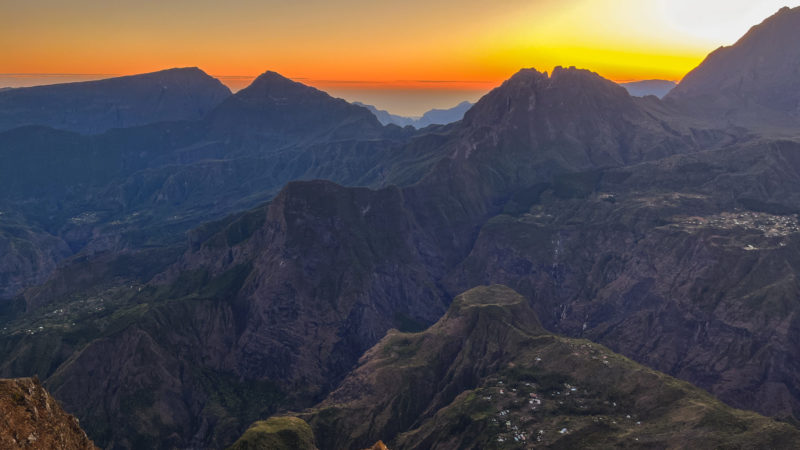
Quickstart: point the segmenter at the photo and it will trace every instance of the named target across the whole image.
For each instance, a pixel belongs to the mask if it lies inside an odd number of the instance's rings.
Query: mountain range
[[[159,72],[92,81],[11,89],[0,91],[0,132],[25,125],[40,125],[85,134],[95,134],[114,128],[121,128],[167,121],[199,119],[231,94],[229,89],[216,79],[195,68],[177,68]]]
[[[649,95],[653,95],[659,98],[662,98],[678,85],[675,82],[666,80],[642,80],[638,81],[621,83],[619,84],[626,89],[631,96],[644,97]]]
[[[38,376],[68,412],[76,415],[92,440],[103,448],[238,448],[275,442],[307,448],[364,448],[383,440],[392,448],[519,448],[521,441],[562,449],[592,446],[789,448],[796,440],[800,410],[798,249],[800,244],[800,144],[791,97],[798,79],[794,40],[800,19],[797,9],[782,9],[731,47],[714,52],[664,98],[631,96],[626,89],[588,70],[558,67],[550,73],[524,68],[476,103],[457,122],[420,129],[383,124],[368,110],[268,71],[239,93],[222,96],[200,114],[194,104],[177,116],[101,130],[58,129],[49,117],[0,133],[0,293],[0,377]]]
[[[392,114],[385,110],[381,110],[374,106],[356,102],[354,104],[367,108],[374,114],[383,125],[395,124],[402,127],[411,126],[418,129],[426,127],[430,125],[446,125],[462,119],[465,112],[471,108],[474,103],[464,101],[454,107],[447,109],[433,109],[426,112],[420,117],[405,117]]]

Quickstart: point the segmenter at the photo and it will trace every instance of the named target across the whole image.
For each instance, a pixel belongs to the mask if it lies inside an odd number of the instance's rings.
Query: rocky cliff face
[[[800,434],[795,428],[749,412],[733,410],[698,389],[637,364],[589,341],[557,337],[543,330],[526,299],[505,286],[478,287],[456,297],[444,318],[422,333],[391,332],[365,354],[357,367],[330,396],[310,411],[300,414],[312,427],[322,448],[360,448],[380,438],[387,439],[390,448],[582,448],[586,446],[667,448],[740,446],[747,447],[790,447]]]
[[[27,125],[40,125],[87,134],[97,134],[112,128],[123,128],[164,121],[200,119],[230,95],[230,91],[220,82],[196,68],[176,68],[153,73],[113,78],[103,80],[14,89],[0,93],[0,131]]]
[[[262,139],[287,139],[293,141],[299,139],[328,141],[355,137],[362,139],[380,136],[383,132],[383,128],[375,116],[365,108],[351,104],[341,99],[334,99],[326,93],[286,78],[274,72],[268,71],[255,79],[251,85],[235,94],[218,107],[210,117],[212,131],[226,135],[236,131],[257,134]]]
[[[344,188],[329,182],[290,183],[271,204],[223,224],[208,235],[199,232],[180,262],[148,284],[84,294],[59,306],[66,311],[43,315],[39,322],[9,331],[4,345],[16,349],[15,365],[4,365],[5,372],[40,366],[48,376],[48,385],[71,411],[76,412],[97,442],[113,447],[219,446],[231,443],[247,424],[282,407],[306,407],[333,388],[363,353],[391,328],[417,330],[438,319],[447,306],[433,275],[442,271],[435,242],[416,222],[400,189],[369,190]],[[96,314],[91,328],[87,319],[74,320],[74,314]],[[52,352],[36,353],[43,338]],[[105,380],[98,389],[96,379]]]
[[[0,379],[0,420],[3,425],[0,429],[0,446],[6,449],[24,449],[93,450],[97,448],[81,429],[77,419],[63,411],[56,400],[41,386],[37,378],[32,379]]]

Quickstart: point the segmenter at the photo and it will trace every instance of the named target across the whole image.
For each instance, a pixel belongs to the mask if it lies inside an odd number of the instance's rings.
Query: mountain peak
[[[242,98],[263,99],[275,96],[296,96],[300,95],[311,96],[316,96],[321,98],[330,96],[326,93],[317,89],[292,80],[274,71],[267,71],[255,78],[251,84],[236,94],[237,97]]]
[[[332,97],[325,92],[285,77],[274,71],[267,71],[258,77],[247,87],[232,96],[211,114],[211,118],[215,131],[227,133],[234,130],[255,132],[259,134],[300,135],[310,139],[322,136],[335,139],[356,136],[363,132],[367,136],[375,136],[383,130],[376,117],[365,108],[351,104],[342,99]]]
[[[536,335],[546,333],[537,316],[525,298],[509,287],[503,285],[477,286],[456,297],[444,317],[433,327],[445,330],[456,330],[464,336],[470,339],[491,339],[485,332],[499,327],[504,328],[510,326],[529,335]]]
[[[567,112],[571,115],[589,110],[600,110],[628,108],[632,101],[625,89],[593,72],[573,67],[566,68],[559,66],[554,68],[551,75],[532,68],[522,69],[501,85],[485,96],[465,115],[465,123],[479,123],[486,124],[506,119],[509,115],[532,116],[542,112],[553,113],[560,111]]]
[[[290,83],[294,83],[299,84],[275,71],[269,70],[256,77],[251,84],[262,83],[272,83],[279,82]]]
[[[721,117],[738,122],[748,123],[753,121],[776,120],[781,116],[800,118],[800,47],[795,44],[800,41],[800,7],[792,8],[784,7],[775,14],[753,27],[732,46],[717,48],[696,68],[686,75],[679,85],[666,96],[665,100],[684,108],[711,116]]]

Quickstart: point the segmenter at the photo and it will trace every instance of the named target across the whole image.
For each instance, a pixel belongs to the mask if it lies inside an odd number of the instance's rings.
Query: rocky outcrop
[[[5,449],[94,450],[97,448],[82,430],[76,418],[64,412],[55,399],[42,387],[37,378],[29,379],[0,379],[0,431],[0,446]]]

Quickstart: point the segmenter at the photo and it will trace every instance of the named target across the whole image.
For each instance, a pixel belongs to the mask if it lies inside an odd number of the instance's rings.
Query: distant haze
[[[449,109],[464,101],[475,102],[496,86],[492,83],[469,83],[465,88],[463,83],[439,83],[429,88],[404,88],[387,87],[379,83],[361,84],[299,79],[297,80],[327,92],[333,96],[342,98],[351,102],[360,102],[372,105],[398,115],[417,118],[432,109]],[[7,87],[28,87],[32,86],[97,80],[117,76],[116,74],[0,74],[0,89]],[[247,86],[256,78],[251,76],[215,76],[235,93]]]
[[[398,80],[415,80],[420,88],[429,80],[484,81],[498,84],[523,67],[546,69],[560,65],[588,68],[611,80],[678,79],[698,64],[709,51],[721,45],[730,45],[750,27],[784,6],[797,6],[798,0],[705,0],[701,2],[686,0],[506,0],[498,2],[459,0],[384,2],[361,0],[336,0],[297,2],[282,0],[233,0],[226,2],[175,0],[165,2],[121,0],[112,2],[96,0],[79,1],[40,0],[3,2],[3,17],[9,17],[0,28],[0,41],[3,45],[0,73],[145,73],[172,67],[198,66],[210,74],[255,75],[271,69],[294,79],[355,80],[359,83],[394,83]]]

